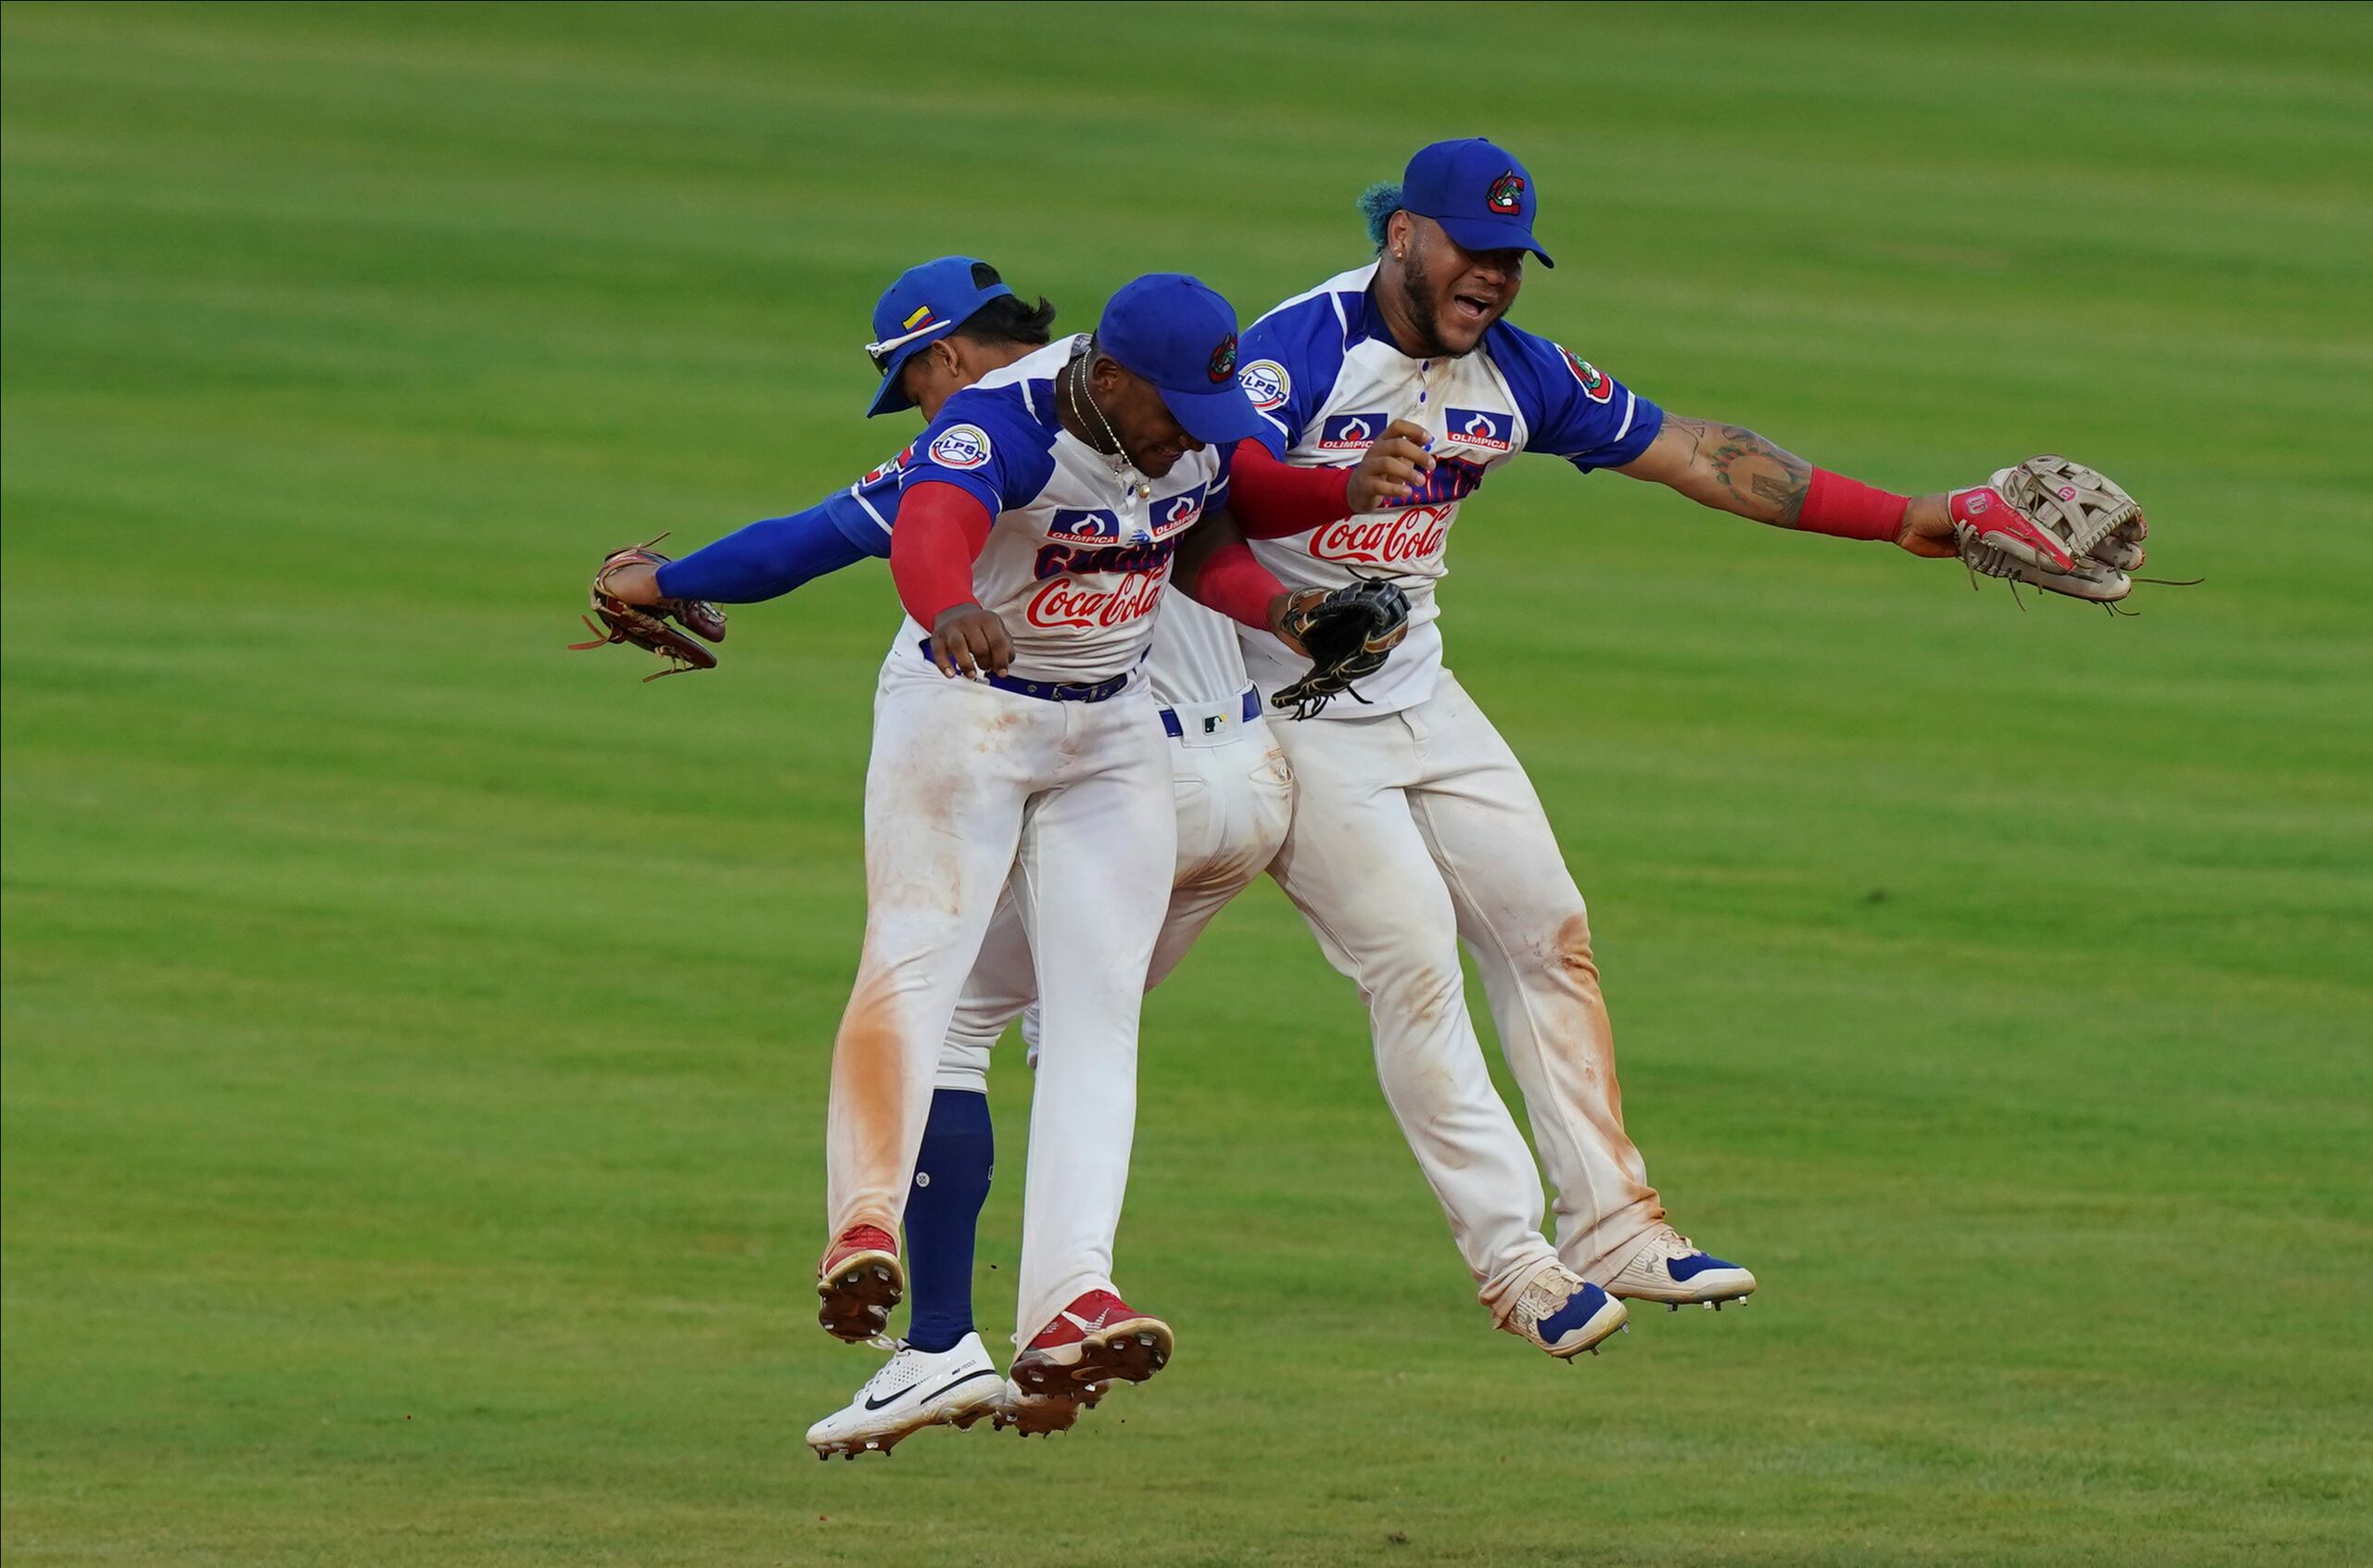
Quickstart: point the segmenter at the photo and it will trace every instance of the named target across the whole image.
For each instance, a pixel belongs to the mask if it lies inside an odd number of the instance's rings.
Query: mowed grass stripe
[[[2367,943],[2373,933],[2363,531],[2373,28],[2349,7],[983,8],[17,6],[0,14],[5,177],[5,1134],[0,1148],[6,1549],[32,1563],[1350,1563],[2346,1562],[2361,1555],[2368,1482]],[[826,1058],[863,920],[857,804],[873,673],[894,618],[879,566],[735,615],[724,674],[643,689],[625,654],[562,654],[590,555],[671,526],[685,544],[804,501],[880,461],[914,426],[862,420],[861,325],[884,276],[928,253],[979,251],[1080,325],[1130,272],[1186,266],[1252,311],[1362,259],[1351,196],[1426,137],[1487,129],[1531,160],[1562,268],[1532,273],[1519,314],[1676,409],[1745,421],[1829,464],[1899,488],[1967,482],[2024,451],[2065,446],[2132,483],[2162,528],[2153,564],[2207,586],[2145,592],[2137,622],[1970,592],[1952,570],[1741,528],[1619,480],[1517,463],[1469,507],[1446,593],[1453,663],[1527,758],[1589,896],[1619,1031],[1630,1120],[1683,1226],[1764,1273],[1743,1313],[1643,1314],[1614,1352],[1568,1372],[1490,1333],[1376,1089],[1358,1004],[1273,889],[1255,889],[1148,1005],[1124,1282],[1181,1326],[1177,1366],[1049,1445],[925,1434],[891,1462],[817,1467],[798,1437],[874,1364],[807,1328]],[[1009,1333],[1028,1075],[1009,1062],[992,1089],[1004,1151],[978,1268],[983,1334]]]

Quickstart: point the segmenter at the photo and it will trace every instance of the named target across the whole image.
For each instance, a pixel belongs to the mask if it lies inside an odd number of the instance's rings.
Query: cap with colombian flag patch
[[[900,373],[907,360],[994,298],[1011,296],[1012,290],[1000,281],[983,285],[975,280],[975,269],[994,273],[994,270],[972,257],[949,256],[905,271],[882,296],[873,312],[872,326],[876,340],[866,347],[869,358],[883,378],[868,410],[868,418],[914,406],[900,386]]]

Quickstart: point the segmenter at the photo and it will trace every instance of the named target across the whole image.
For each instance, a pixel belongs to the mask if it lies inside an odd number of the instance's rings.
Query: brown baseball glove
[[[584,617],[586,626],[596,634],[596,640],[568,645],[572,651],[597,649],[615,643],[627,643],[653,651],[668,662],[668,667],[644,677],[645,683],[671,674],[717,668],[718,656],[669,622],[673,621],[710,643],[721,642],[727,631],[724,610],[709,601],[666,598],[645,605],[629,604],[608,592],[609,581],[619,569],[634,564],[663,565],[670,559],[651,548],[667,537],[665,533],[645,544],[617,550],[605,558],[592,580],[590,594],[592,614]]]
[[[1962,559],[1973,574],[1999,577],[2113,607],[2130,593],[2135,581],[2167,582],[2129,576],[2144,562],[2148,526],[2140,507],[2126,490],[2100,472],[2058,455],[2043,455],[1995,473],[1987,485],[1948,497]]]

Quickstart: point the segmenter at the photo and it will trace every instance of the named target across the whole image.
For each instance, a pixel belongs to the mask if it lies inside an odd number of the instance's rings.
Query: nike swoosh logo
[[[963,1374],[928,1394],[920,1396],[921,1400],[927,1401],[976,1379],[996,1375],[993,1369],[983,1368]],[[912,1386],[878,1401],[869,1397],[862,1402],[869,1412],[876,1412],[915,1393]]]

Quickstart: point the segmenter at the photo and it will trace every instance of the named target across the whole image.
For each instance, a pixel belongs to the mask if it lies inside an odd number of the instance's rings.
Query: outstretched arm
[[[797,513],[754,523],[679,560],[658,566],[634,563],[610,575],[605,590],[628,604],[651,604],[666,598],[735,603],[756,602],[792,592],[806,583],[882,551],[860,547],[831,515],[831,500]]]
[[[1815,466],[1744,426],[1668,414],[1657,436],[1638,458],[1616,470],[1632,477],[1662,484],[1704,505],[1771,525],[1847,537],[1890,541],[1916,556],[1943,557],[1957,553],[1951,519],[1945,492],[1909,498],[1880,490]]]

